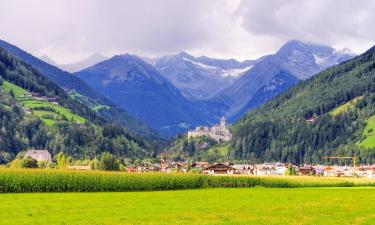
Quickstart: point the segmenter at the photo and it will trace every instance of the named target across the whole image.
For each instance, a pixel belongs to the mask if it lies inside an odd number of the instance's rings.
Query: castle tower
[[[226,120],[224,116],[223,116],[220,121],[220,127],[225,128],[226,128]]]

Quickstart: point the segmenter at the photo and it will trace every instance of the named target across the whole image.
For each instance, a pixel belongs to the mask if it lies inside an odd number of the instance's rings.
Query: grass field
[[[76,224],[106,224],[110,225],[119,224],[227,224],[265,224],[269,225],[276,224],[293,224],[297,225],[306,224],[322,224],[326,225],[337,224],[375,224],[375,206],[372,202],[375,198],[375,189],[371,188],[300,188],[294,189],[251,188],[247,189],[212,189],[173,191],[149,192],[110,193],[65,193],[21,194],[0,194],[0,224],[12,225],[35,224]]]
[[[348,102],[337,107],[330,112],[330,115],[335,116],[342,113],[347,111],[354,106],[355,106],[358,101],[359,100],[363,98],[363,96],[358,96],[360,97],[357,97],[353,99]]]
[[[369,118],[363,132],[363,136],[365,136],[365,138],[360,144],[361,146],[368,147],[375,147],[375,116],[373,116]]]
[[[3,81],[3,86],[4,90],[8,91],[13,90],[14,93],[18,101],[25,107],[33,109],[37,107],[48,107],[53,109],[53,111],[39,110],[33,110],[33,115],[41,119],[46,125],[51,126],[57,121],[61,121],[66,119],[76,121],[81,123],[85,123],[85,118],[82,117],[73,113],[69,110],[59,105],[56,105],[46,101],[30,99],[31,98],[21,98],[20,96],[29,93],[24,89],[7,81]],[[48,115],[48,117],[45,116]]]

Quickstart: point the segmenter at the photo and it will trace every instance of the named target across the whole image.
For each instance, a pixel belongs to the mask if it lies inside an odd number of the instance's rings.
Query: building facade
[[[223,142],[230,141],[232,138],[232,134],[228,126],[224,117],[222,117],[220,121],[220,124],[215,125],[210,128],[208,127],[198,127],[194,130],[188,131],[188,138],[195,137],[207,136],[210,137],[218,142]]]

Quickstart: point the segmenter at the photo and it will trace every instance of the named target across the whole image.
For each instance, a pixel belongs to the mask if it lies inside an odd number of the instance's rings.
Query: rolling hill
[[[375,46],[362,55],[325,70],[309,79],[303,81],[286,92],[272,99],[262,106],[248,113],[233,125],[234,137],[230,147],[230,158],[254,161],[277,161],[299,163],[318,163],[323,161],[322,156],[333,155],[358,155],[363,163],[373,163],[375,158],[375,141],[373,133],[375,109]]]

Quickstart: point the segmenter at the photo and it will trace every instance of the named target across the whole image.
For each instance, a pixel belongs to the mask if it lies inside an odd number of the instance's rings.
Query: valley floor
[[[284,188],[210,189],[148,192],[108,193],[43,193],[21,194],[0,194],[0,224],[14,225],[29,224],[299,224],[375,224],[375,206],[372,202],[375,198],[375,188],[358,188]]]

